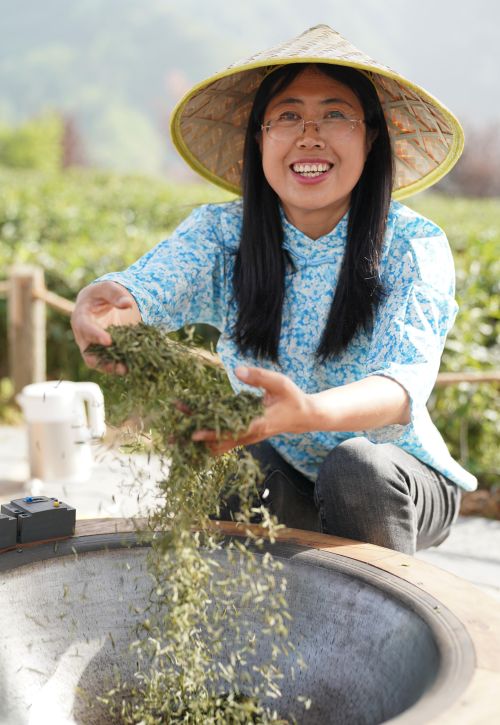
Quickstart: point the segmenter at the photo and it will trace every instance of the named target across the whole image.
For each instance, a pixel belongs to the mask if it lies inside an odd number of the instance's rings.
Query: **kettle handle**
[[[87,410],[90,433],[92,438],[102,438],[106,432],[104,398],[101,389],[96,383],[88,382],[74,383],[76,395],[84,401],[87,405]]]

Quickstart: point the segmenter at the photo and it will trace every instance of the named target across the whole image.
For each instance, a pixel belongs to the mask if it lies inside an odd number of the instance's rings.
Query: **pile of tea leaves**
[[[168,475],[158,483],[161,494],[157,507],[149,514],[148,531],[153,534],[148,566],[153,585],[132,650],[138,666],[131,683],[118,677],[113,687],[99,698],[114,722],[150,725],[181,722],[194,724],[287,722],[263,701],[279,700],[283,674],[278,665],[293,649],[288,640],[287,623],[290,618],[285,597],[286,583],[280,571],[281,565],[267,553],[255,553],[265,544],[247,525],[257,518],[266,531],[266,537],[273,542],[278,524],[260,504],[256,491],[262,476],[257,463],[245,450],[236,450],[215,459],[204,444],[190,439],[195,430],[208,429],[236,434],[247,429],[250,421],[262,413],[262,398],[248,392],[234,395],[224,370],[207,361],[191,344],[181,344],[154,327],[141,324],[132,327],[116,326],[109,329],[113,345],[88,348],[101,362],[125,365],[127,374],[102,377],[109,419],[116,425],[138,415],[155,454],[167,463]],[[237,495],[240,505],[234,517],[243,528],[246,537],[223,542],[212,519],[220,513],[221,502]],[[269,643],[262,649],[262,638]]]

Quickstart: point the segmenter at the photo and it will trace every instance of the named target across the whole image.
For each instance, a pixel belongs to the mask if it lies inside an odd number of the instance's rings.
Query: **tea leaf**
[[[240,506],[236,518],[246,526],[258,519],[273,540],[278,524],[260,504],[258,489],[262,476],[258,465],[245,450],[237,450],[214,459],[204,443],[191,441],[192,434],[201,428],[234,435],[246,430],[253,419],[263,413],[262,398],[245,392],[235,396],[224,371],[197,353],[192,343],[185,345],[172,340],[157,328],[141,324],[133,327],[118,326],[109,328],[113,343],[108,347],[93,345],[89,350],[103,362],[124,364],[128,372],[122,376],[106,376],[103,381],[108,409],[116,425],[131,420],[139,421],[139,431],[127,442],[132,448],[143,445],[146,433],[149,453],[154,453],[167,473],[158,483],[162,498],[148,517],[148,532],[155,532],[147,562],[152,581],[146,612],[132,647],[138,665],[132,682],[119,681],[100,698],[116,723],[165,723],[285,723],[273,709],[263,704],[265,698],[280,698],[279,682],[285,677],[276,664],[292,650],[284,623],[290,616],[282,593],[286,586],[280,573],[281,565],[267,552],[258,559],[250,546],[263,548],[264,540],[248,531],[246,543],[236,539],[224,548],[224,541],[213,531],[212,519],[231,497],[237,497]],[[256,647],[265,632],[273,643],[268,656],[255,665]],[[226,655],[226,642],[232,643]]]

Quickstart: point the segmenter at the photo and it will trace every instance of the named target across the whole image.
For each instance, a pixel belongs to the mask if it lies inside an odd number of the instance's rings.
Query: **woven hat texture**
[[[263,79],[276,67],[297,62],[326,63],[353,67],[367,74],[375,86],[382,105],[390,134],[395,164],[394,198],[402,198],[429,187],[443,177],[457,161],[463,148],[463,131],[456,117],[436,99],[423,89],[389,68],[372,59],[326,25],[317,25],[292,40],[237,62],[194,87],[181,99],[171,115],[171,131],[174,145],[190,166],[201,175],[216,184],[236,193],[241,193],[240,183],[245,132],[255,93]]]

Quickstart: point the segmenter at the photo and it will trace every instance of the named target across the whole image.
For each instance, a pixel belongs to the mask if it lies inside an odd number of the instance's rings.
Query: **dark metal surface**
[[[295,714],[301,724],[326,723],[357,725],[387,722],[422,723],[447,707],[467,685],[474,667],[474,652],[466,631],[456,618],[427,593],[374,567],[334,554],[284,542],[268,547],[282,562],[288,583],[287,595],[292,616],[290,636],[308,666],[285,679],[279,709],[283,715]],[[92,719],[75,701],[75,686],[95,695],[102,691],[116,664],[127,674],[134,672],[127,651],[138,615],[132,613],[135,606],[142,607],[151,587],[145,568],[147,548],[139,545],[134,534],[108,534],[82,537],[5,553],[0,557],[2,626],[0,634],[0,699],[4,704],[5,723],[18,725],[49,722],[76,722],[90,725]],[[297,694],[312,698],[312,707],[306,714],[296,704]],[[259,645],[257,661],[264,659],[272,643],[263,638]],[[285,671],[294,662],[281,662]],[[217,553],[224,565],[224,551]],[[227,641],[227,657],[232,646]]]

